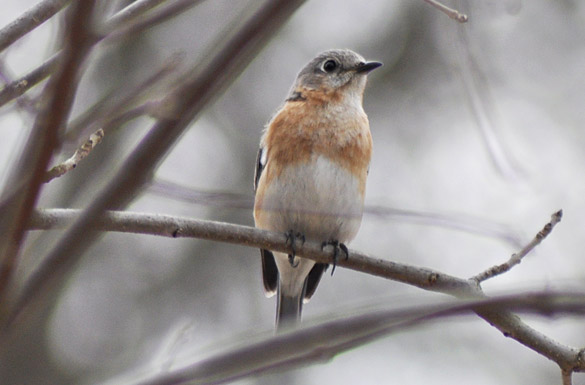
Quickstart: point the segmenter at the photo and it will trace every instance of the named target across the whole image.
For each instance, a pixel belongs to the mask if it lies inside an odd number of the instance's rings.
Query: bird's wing
[[[277,292],[278,282],[278,271],[274,257],[271,251],[263,249],[261,249],[262,265],[262,271],[265,293],[267,297],[271,297]]]
[[[258,185],[259,180],[261,176],[263,170],[264,170],[266,163],[265,149],[261,147],[260,147],[257,154],[256,162],[256,166],[254,176],[254,192],[256,192]]]

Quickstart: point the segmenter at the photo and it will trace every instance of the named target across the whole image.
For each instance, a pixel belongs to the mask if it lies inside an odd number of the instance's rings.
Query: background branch
[[[149,379],[136,382],[135,385],[147,385],[212,384],[225,383],[264,373],[327,362],[339,354],[381,338],[446,318],[471,312],[517,311],[541,314],[583,314],[585,307],[585,296],[581,294],[540,294],[524,294],[516,296],[513,295],[476,301],[467,301],[410,308],[383,310],[379,309],[301,328],[291,332],[263,338],[258,341],[249,342],[245,346],[232,349],[171,372],[158,374]]]
[[[445,14],[451,18],[461,23],[464,23],[468,21],[468,16],[465,14],[459,12],[458,10],[452,9],[446,6],[438,1],[434,0],[423,0]]]
[[[33,7],[11,23],[4,27],[0,31],[0,52],[1,52],[13,43],[49,19],[69,3],[72,0],[44,0]]]
[[[55,54],[44,62],[43,64],[24,76],[5,85],[0,91],[0,107],[21,96],[29,90],[52,74],[56,69],[58,65],[58,59],[60,56],[60,52]]]

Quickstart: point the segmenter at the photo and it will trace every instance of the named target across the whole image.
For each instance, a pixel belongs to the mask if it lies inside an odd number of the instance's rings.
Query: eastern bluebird
[[[372,143],[368,119],[362,107],[362,101],[368,73],[383,64],[378,62],[366,62],[364,58],[352,51],[343,49],[323,52],[307,64],[300,72],[284,104],[268,124],[261,139],[255,175],[255,198],[254,215],[256,227],[286,233],[291,245],[291,255],[261,249],[264,288],[269,297],[278,292],[276,330],[295,327],[300,321],[302,303],[308,301],[314,293],[323,272],[328,265],[295,256],[294,246],[295,238],[314,240],[333,245],[336,253],[342,249],[347,255],[347,249],[343,242],[350,242],[355,236],[361,223],[366,182],[372,151]]]

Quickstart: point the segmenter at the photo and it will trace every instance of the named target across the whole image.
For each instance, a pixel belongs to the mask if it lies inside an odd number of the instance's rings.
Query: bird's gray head
[[[366,76],[369,72],[382,65],[382,63],[373,61],[368,62],[360,55],[348,49],[334,49],[322,53],[308,63],[300,72],[293,88],[293,92],[297,89],[301,88],[328,91],[333,91],[348,85],[352,86],[362,93],[366,83]]]

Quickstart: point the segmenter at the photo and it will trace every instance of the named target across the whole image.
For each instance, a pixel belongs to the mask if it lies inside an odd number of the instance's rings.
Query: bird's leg
[[[342,243],[337,240],[330,240],[328,241],[324,241],[321,245],[321,249],[323,250],[326,246],[330,245],[334,247],[333,254],[333,267],[331,272],[331,276],[334,273],[340,251],[344,253],[345,255],[345,259],[346,261],[349,257],[349,252],[347,246],[343,243]]]
[[[288,255],[289,262],[292,267],[295,268],[297,267],[299,263],[298,260],[295,264],[296,249],[295,244],[296,239],[299,239],[301,241],[301,245],[304,245],[306,239],[304,234],[297,232],[296,235],[292,229],[285,233],[286,239],[286,244],[290,244],[291,250],[291,254]]]

